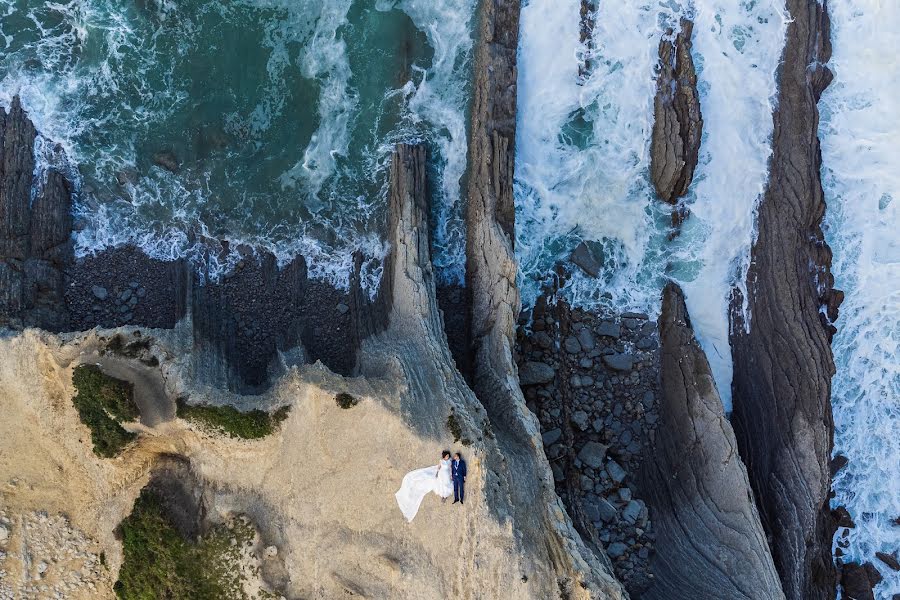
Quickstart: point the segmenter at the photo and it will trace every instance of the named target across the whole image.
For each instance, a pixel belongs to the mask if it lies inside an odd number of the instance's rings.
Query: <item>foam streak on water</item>
[[[435,262],[443,279],[461,282],[464,251],[460,185],[466,162],[466,113],[474,0],[435,3],[421,0],[236,0],[232,2],[150,0],[127,4],[112,0],[62,0],[46,3],[29,0],[0,0],[0,105],[6,106],[17,93],[42,136],[39,171],[55,158],[50,151],[59,142],[71,162],[67,171],[76,186],[76,252],[81,255],[133,242],[158,259],[188,256],[207,263],[213,278],[238,256],[212,256],[194,239],[206,237],[253,245],[274,252],[282,265],[302,253],[308,260],[309,274],[346,289],[356,250],[364,254],[363,285],[375,293],[386,248],[382,235],[389,158],[395,142],[423,141],[429,145],[429,177],[435,188]],[[175,175],[154,164],[153,154],[170,149],[182,165]]]
[[[691,213],[675,243],[673,276],[682,286],[695,331],[710,362],[720,395],[728,411],[731,407],[732,360],[729,342],[728,300],[733,287],[741,288],[746,299],[746,275],[755,233],[756,209],[767,180],[768,161],[771,154],[772,112],[776,88],[775,71],[781,55],[786,27],[784,0],[766,0],[751,3],[735,0],[696,0],[693,12],[694,23],[693,48],[704,127],[698,167],[686,201]]]
[[[875,557],[875,552],[896,553],[900,547],[900,526],[890,522],[900,516],[900,234],[900,155],[896,146],[900,130],[900,103],[894,91],[900,88],[900,4],[873,0],[853,0],[829,3],[832,25],[833,55],[830,65],[836,77],[820,101],[824,185],[828,204],[826,237],[834,252],[836,287],[845,291],[833,347],[837,371],[833,381],[832,400],[835,424],[835,452],[847,456],[850,462],[835,477],[833,506],[846,505],[857,527],[849,530],[849,547],[844,549],[845,561],[873,562],[885,579],[876,589],[876,597],[885,600],[900,592],[900,576]]]
[[[599,1],[591,52],[580,40],[579,0],[531,0],[522,9],[519,54],[516,184],[517,225],[516,250],[520,265],[523,302],[526,306],[533,302],[547,273],[581,240],[597,241],[606,260],[598,281],[577,273],[566,288],[572,300],[581,305],[602,305],[649,310],[658,305],[660,265],[659,248],[664,238],[664,219],[653,196],[647,177],[649,136],[652,127],[653,71],[664,23],[672,21],[673,9],[661,3]],[[586,77],[579,76],[579,67],[589,60],[591,68]]]

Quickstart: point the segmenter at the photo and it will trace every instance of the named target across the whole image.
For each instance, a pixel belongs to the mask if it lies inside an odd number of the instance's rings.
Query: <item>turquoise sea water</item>
[[[17,92],[45,140],[44,164],[60,160],[49,149],[61,143],[77,184],[80,225],[76,246],[81,254],[128,242],[140,244],[152,255],[167,258],[190,253],[199,236],[250,242],[269,248],[285,261],[300,252],[310,257],[313,273],[345,286],[352,251],[365,253],[370,283],[377,283],[387,163],[394,142],[425,141],[429,146],[431,184],[435,191],[436,239],[441,270],[447,280],[461,279],[460,181],[465,163],[465,115],[471,46],[472,1],[454,1],[437,6],[419,1],[283,0],[175,1],[167,0],[1,0],[0,11],[0,100],[5,106]],[[153,158],[162,153],[178,162],[176,173],[160,167]]]

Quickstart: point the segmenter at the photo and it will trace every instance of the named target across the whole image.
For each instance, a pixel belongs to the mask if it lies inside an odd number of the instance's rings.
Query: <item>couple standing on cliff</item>
[[[464,504],[464,489],[467,473],[466,463],[461,457],[460,453],[456,451],[451,460],[451,453],[445,450],[438,465],[415,470],[408,473],[404,476],[400,489],[396,492],[395,496],[401,511],[408,522],[412,521],[416,514],[423,499],[430,491],[441,497],[444,503],[451,493],[454,495],[454,503]]]

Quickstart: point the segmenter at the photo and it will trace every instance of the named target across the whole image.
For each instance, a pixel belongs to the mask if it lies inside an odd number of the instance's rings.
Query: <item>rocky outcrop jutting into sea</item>
[[[652,456],[644,462],[640,475],[641,490],[653,517],[657,538],[656,553],[651,563],[656,582],[641,598],[665,600],[682,598],[771,600],[784,597],[753,499],[745,467],[738,453],[734,434],[726,416],[706,357],[694,336],[683,294],[676,284],[670,282],[664,290],[660,321],[662,398],[659,405],[660,420]]]
[[[16,327],[37,327],[59,332],[68,326],[68,316],[65,306],[66,268],[73,260],[73,249],[70,235],[72,226],[70,184],[60,172],[52,168],[47,169],[41,182],[34,182],[35,164],[34,148],[37,132],[23,110],[19,98],[14,97],[8,113],[0,107],[0,324]]]
[[[513,190],[517,81],[516,63],[520,7],[519,0],[482,0],[474,60],[474,78],[469,153],[466,266],[466,283],[470,295],[471,341],[474,368],[472,388],[487,411],[505,467],[501,478],[528,473],[535,485],[521,486],[514,480],[506,480],[498,489],[509,489],[512,521],[517,524],[520,547],[533,549],[550,564],[567,594],[587,593],[597,597],[620,598],[624,592],[605,564],[587,547],[576,532],[554,490],[552,474],[544,454],[538,421],[526,406],[518,381],[513,352],[520,301],[516,284],[517,268],[513,248],[515,212]]]
[[[650,174],[659,198],[674,205],[688,190],[697,164],[703,124],[697,87],[697,77],[691,52],[692,21],[681,19],[681,28],[674,40],[667,38],[661,39],[659,47],[659,69],[654,107],[655,120],[652,132],[650,156]]]
[[[768,184],[758,210],[758,236],[752,248],[752,263],[747,276],[748,298],[733,294],[731,338],[734,363],[732,423],[786,596],[789,600],[834,598],[835,577],[831,554],[832,526],[828,515],[829,463],[833,440],[833,425],[830,401],[832,376],[835,371],[829,342],[833,328],[827,320],[837,318],[829,251],[820,226],[825,210],[820,174],[817,98],[832,77],[824,65],[830,54],[828,19],[824,4],[816,0],[788,0],[790,18],[782,62],[778,72],[778,103],[774,114],[773,151]]]

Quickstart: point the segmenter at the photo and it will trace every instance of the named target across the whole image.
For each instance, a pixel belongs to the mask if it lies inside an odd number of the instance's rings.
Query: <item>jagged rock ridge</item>
[[[70,235],[72,226],[70,184],[60,172],[53,168],[46,170],[44,181],[34,182],[35,164],[34,148],[37,132],[22,108],[19,98],[14,97],[8,113],[0,108],[0,325],[19,327],[39,327],[52,331],[62,331],[69,325],[64,299],[67,278],[66,269],[74,258]]]
[[[758,210],[758,236],[753,246],[747,280],[748,298],[734,293],[731,311],[731,341],[734,363],[732,423],[786,597],[790,600],[834,598],[835,576],[830,543],[834,530],[828,511],[833,424],[830,401],[831,379],[835,371],[830,346],[832,329],[819,313],[823,304],[835,305],[829,251],[820,226],[825,210],[820,174],[817,99],[832,77],[824,65],[830,55],[826,6],[816,0],[788,0],[787,5],[790,14],[783,57],[778,73],[778,101],[774,116],[773,150],[768,184]],[[829,317],[836,317],[836,306],[829,306]]]
[[[769,600],[784,597],[751,492],[746,470],[737,451],[735,436],[726,416],[706,357],[694,336],[683,295],[677,285],[670,283],[665,287],[660,321],[662,397],[660,401],[660,423],[651,457],[643,463],[640,478],[642,492],[650,508],[657,534],[656,553],[651,563],[656,583],[642,598],[666,600],[680,598]]]
[[[657,76],[657,89],[654,101],[654,113],[655,119],[652,132],[650,155],[650,174],[658,195],[664,201],[673,204],[688,191],[697,164],[703,124],[697,87],[697,78],[691,51],[691,40],[693,24],[690,20],[681,19],[681,29],[673,40],[668,37],[661,39],[659,47],[659,72]]]

